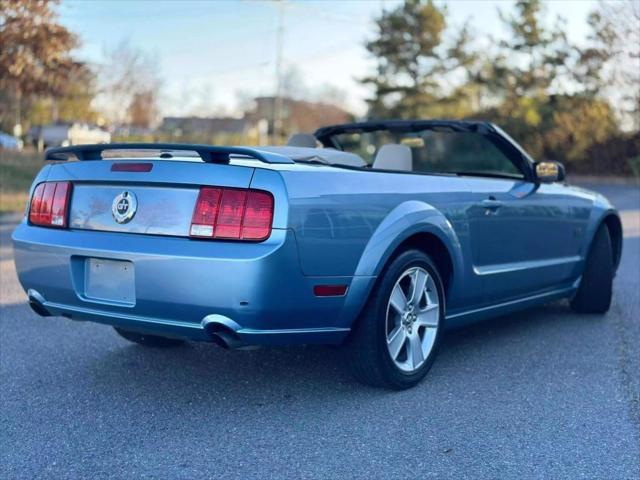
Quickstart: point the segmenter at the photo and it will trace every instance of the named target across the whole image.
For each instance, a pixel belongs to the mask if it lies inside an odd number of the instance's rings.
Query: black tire
[[[578,313],[590,313],[603,314],[609,310],[612,298],[612,286],[614,274],[614,265],[613,252],[609,232],[606,226],[602,224],[596,233],[593,240],[585,263],[585,267],[579,287],[576,294],[570,303],[572,309]]]
[[[115,331],[122,337],[129,341],[148,347],[165,348],[178,346],[184,343],[184,340],[140,333],[134,332],[117,327],[114,327]]]
[[[443,326],[445,305],[444,290],[440,275],[432,260],[421,251],[412,249],[404,252],[391,261],[380,276],[363,311],[356,322],[344,347],[348,362],[355,377],[358,381],[372,386],[398,390],[406,389],[414,386],[422,380],[431,367],[436,356]],[[439,313],[433,346],[422,365],[412,373],[404,372],[395,365],[387,347],[387,309],[392,290],[400,278],[407,270],[417,266],[425,270],[433,279],[437,289]]]

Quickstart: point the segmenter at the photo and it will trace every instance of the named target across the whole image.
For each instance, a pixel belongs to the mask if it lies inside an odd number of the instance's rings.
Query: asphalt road
[[[115,335],[109,327],[57,318],[38,318],[27,306],[14,274],[9,236],[14,224],[1,224],[0,391],[0,461],[2,478],[205,478],[578,478],[627,479],[640,477],[640,188],[595,185],[622,209],[627,234],[612,309],[605,317],[573,315],[564,301],[449,333],[431,373],[419,387],[400,393],[371,389],[354,383],[343,369],[335,349],[316,347],[227,352],[208,344],[191,344],[169,351],[150,350],[130,344]]]

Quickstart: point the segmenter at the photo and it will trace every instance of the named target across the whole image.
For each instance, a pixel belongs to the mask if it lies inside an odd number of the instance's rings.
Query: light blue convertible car
[[[564,184],[564,167],[556,162],[536,162],[498,126],[483,122],[449,121],[388,121],[328,126],[310,135],[294,135],[287,146],[258,148],[163,144],[122,144],[75,146],[48,150],[48,163],[35,178],[25,218],[13,235],[17,273],[33,309],[39,314],[106,323],[128,340],[150,346],[172,346],[187,339],[213,342],[227,348],[305,343],[340,344],[357,378],[369,384],[397,389],[413,386],[430,370],[444,327],[457,326],[566,297],[577,312],[602,313],[609,309],[613,278],[621,256],[622,230],[618,213],[602,195]]]

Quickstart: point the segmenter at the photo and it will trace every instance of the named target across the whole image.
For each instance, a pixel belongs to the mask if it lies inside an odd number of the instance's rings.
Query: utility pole
[[[272,144],[276,145],[282,132],[282,112],[283,108],[282,87],[282,57],[283,45],[284,23],[284,4],[283,0],[276,0],[278,4],[278,25],[276,35],[276,52],[275,75],[276,85],[274,102],[273,115]]]

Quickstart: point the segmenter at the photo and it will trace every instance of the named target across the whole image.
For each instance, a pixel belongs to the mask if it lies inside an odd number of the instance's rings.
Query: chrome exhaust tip
[[[47,311],[45,307],[38,303],[33,301],[29,301],[29,305],[33,311],[39,315],[39,316],[46,317],[52,316],[50,312]]]
[[[53,315],[43,306],[44,298],[36,291],[30,288],[27,293],[28,295],[28,301],[29,305],[34,312],[43,317],[48,317]]]
[[[223,329],[209,333],[209,335],[214,343],[226,349],[234,349],[242,347],[244,343],[236,333],[232,331],[225,331],[224,326]]]
[[[202,322],[203,327],[212,342],[221,347],[229,350],[243,347],[245,345],[236,331],[240,329],[239,325],[226,317],[219,315],[208,315]]]

